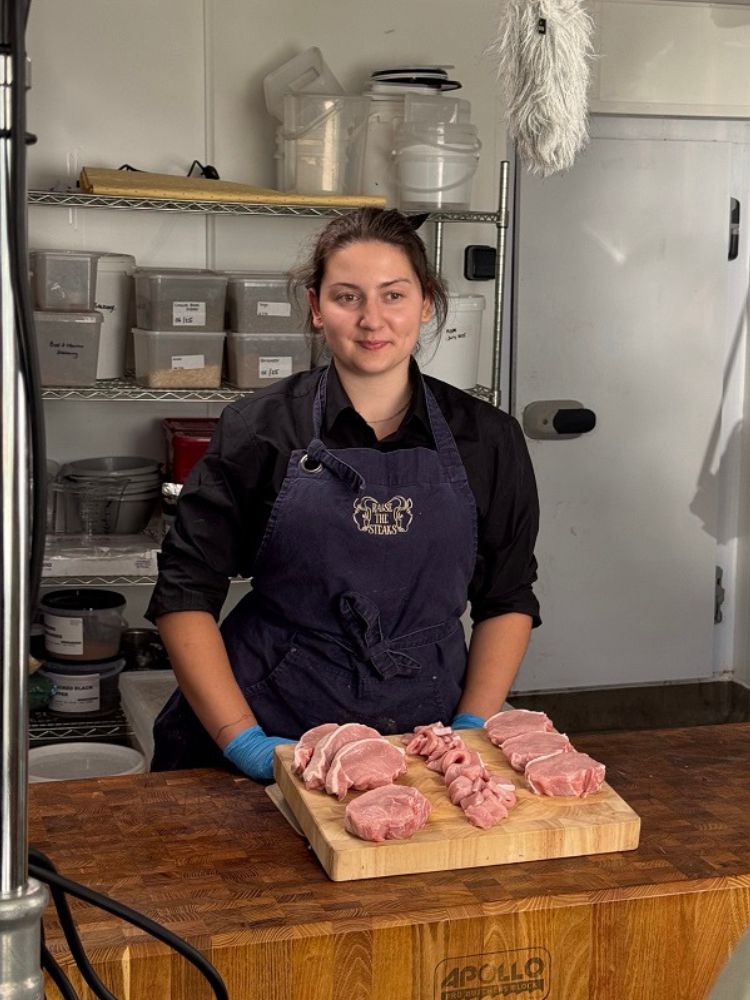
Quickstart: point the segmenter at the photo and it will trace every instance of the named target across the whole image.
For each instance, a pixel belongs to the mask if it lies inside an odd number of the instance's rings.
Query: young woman
[[[439,327],[445,317],[447,297],[409,220],[396,211],[365,209],[334,220],[324,229],[300,278],[307,290],[311,328],[325,339],[331,365],[292,376],[225,408],[210,449],[183,487],[175,524],[164,541],[157,584],[147,614],[160,630],[180,685],[155,724],[154,770],[230,763],[255,780],[271,779],[273,747],[323,722],[360,721],[388,735],[440,720],[466,727],[479,725],[502,705],[539,618],[533,591],[538,507],[534,478],[521,429],[510,416],[444,383],[422,376],[413,358],[423,325],[434,316]],[[252,591],[217,625],[231,575],[252,576]],[[469,600],[474,625],[468,654],[460,619]]]

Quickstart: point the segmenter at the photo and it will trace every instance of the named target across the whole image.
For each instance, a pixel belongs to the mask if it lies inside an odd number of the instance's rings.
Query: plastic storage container
[[[482,318],[486,300],[480,295],[450,295],[446,322],[437,346],[426,346],[426,361],[419,360],[422,371],[462,389],[471,389],[476,385]]]
[[[287,277],[281,273],[249,273],[242,275],[229,275],[227,289],[227,303],[230,329],[236,332],[251,333],[298,333],[301,325],[300,316],[290,296]]]
[[[101,717],[113,714],[119,706],[119,677],[125,666],[125,658],[117,657],[109,660],[77,664],[56,661],[48,659],[39,673],[53,683],[56,689],[48,705],[49,711],[59,715],[86,717]]]
[[[151,388],[219,388],[221,379],[225,332],[182,332],[142,330],[137,328],[133,330],[135,358],[135,379],[138,384]]]
[[[166,418],[162,422],[167,444],[167,478],[170,483],[184,483],[192,468],[203,455],[207,449],[219,418]]]
[[[126,366],[126,345],[128,332],[134,324],[134,292],[133,275],[136,264],[135,257],[125,254],[103,253],[98,256],[96,286],[96,309],[103,314],[96,378],[101,380],[124,377]]]
[[[30,252],[30,265],[33,276],[33,288],[36,308],[45,310],[68,311],[90,311],[95,310],[97,266],[98,253],[67,250],[38,250]]]
[[[30,783],[126,775],[142,773],[146,770],[146,759],[143,753],[133,748],[97,742],[75,742],[32,748],[28,753]]]
[[[134,271],[137,327],[141,329],[156,331],[224,331],[224,323],[227,276],[210,270],[186,269],[153,269],[139,268]]]
[[[266,334],[229,332],[227,341],[228,378],[230,382],[239,388],[261,388],[289,375],[310,369],[311,351],[310,345],[304,334]]]
[[[95,385],[96,380],[102,322],[102,315],[99,311],[80,312],[34,311],[34,323],[39,361],[41,384],[47,386],[79,387]]]
[[[283,157],[283,190],[311,194],[335,194],[358,193],[351,188],[357,180],[356,151],[364,120],[365,105],[361,97],[311,94],[287,94],[284,98],[284,128],[277,136],[277,156]]]
[[[467,123],[441,124],[405,122],[396,129],[395,156],[400,210],[431,210],[462,211],[470,208],[473,179],[477,168],[481,146],[475,126]]]
[[[127,624],[122,614],[126,604],[125,598],[118,592],[93,588],[55,590],[43,595],[39,603],[44,625],[46,654],[57,660],[95,662],[118,656],[121,635]]]
[[[306,93],[343,94],[343,88],[323,59],[321,51],[316,47],[311,47],[291,59],[266,75],[263,81],[263,89],[267,111],[280,120],[284,119],[283,100],[286,94]]]

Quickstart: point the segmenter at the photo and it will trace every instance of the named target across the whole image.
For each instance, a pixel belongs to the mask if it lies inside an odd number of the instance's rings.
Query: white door
[[[513,690],[520,691],[643,683],[711,676],[717,489],[704,463],[721,409],[729,216],[731,144],[705,140],[705,126],[690,140],[690,121],[679,131],[672,122],[661,135],[655,124],[594,119],[590,146],[567,175],[541,180],[522,174],[517,224],[514,413],[521,421],[525,406],[539,400],[577,400],[597,414],[593,432],[565,440],[527,440],[537,476],[541,502],[538,593],[543,618]]]

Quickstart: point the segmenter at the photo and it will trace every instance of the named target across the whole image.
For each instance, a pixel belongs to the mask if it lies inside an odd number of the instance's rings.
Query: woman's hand
[[[461,712],[454,717],[451,723],[451,728],[455,730],[458,729],[465,729],[480,728],[484,725],[485,719],[477,715],[466,712]]]
[[[293,743],[297,741],[279,737],[267,736],[262,728],[257,724],[244,730],[234,737],[225,747],[223,751],[225,757],[244,774],[257,781],[273,781],[273,761],[274,749],[277,745]]]

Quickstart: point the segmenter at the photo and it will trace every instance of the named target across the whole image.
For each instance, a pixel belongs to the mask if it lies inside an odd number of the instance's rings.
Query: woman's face
[[[373,375],[389,372],[400,366],[408,367],[409,359],[418,339],[421,324],[429,319],[432,313],[432,302],[423,295],[418,278],[406,254],[398,247],[377,240],[351,244],[333,253],[328,259],[319,295],[309,289],[308,296],[314,326],[324,332],[326,343],[337,365],[354,374]]]

